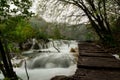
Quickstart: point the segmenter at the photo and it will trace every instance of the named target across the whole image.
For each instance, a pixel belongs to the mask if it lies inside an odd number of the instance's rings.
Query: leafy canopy
[[[0,0],[0,20],[6,19],[7,18],[8,20],[8,17],[13,16],[20,15],[25,17],[33,15],[31,14],[33,13],[29,11],[29,10],[32,5],[32,1],[30,0]]]
[[[30,8],[32,5],[32,0],[0,0],[0,36],[2,36],[2,38],[5,38],[11,41],[11,40],[13,41],[22,42],[28,38],[34,35],[34,28],[33,30],[31,26],[28,22],[27,18],[31,16],[32,16],[32,14],[34,13],[30,12]]]

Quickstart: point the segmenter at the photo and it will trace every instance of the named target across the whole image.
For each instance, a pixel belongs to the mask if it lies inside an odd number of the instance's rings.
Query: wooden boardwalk
[[[116,59],[116,58],[112,56],[112,53],[105,52],[100,46],[95,44],[96,43],[92,43],[82,42],[83,43],[79,43],[79,58],[77,66],[78,68],[75,74],[71,80],[120,80],[120,61]]]
[[[112,56],[112,53],[105,52],[100,46],[95,44],[96,43],[81,42],[78,44],[79,50],[79,56],[78,60],[76,73],[72,76],[71,77],[61,76],[56,77],[50,80],[120,80],[120,61],[116,59],[116,58]]]

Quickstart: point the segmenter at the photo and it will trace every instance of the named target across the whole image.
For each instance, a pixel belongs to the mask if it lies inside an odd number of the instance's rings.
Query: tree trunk
[[[95,2],[95,0],[86,0],[86,1],[88,5],[87,7],[86,4],[84,1],[85,0],[69,0],[71,1],[67,0],[59,0],[70,4],[72,4],[78,7],[83,10],[86,15],[91,23],[91,24],[95,31],[98,35],[99,36],[101,41],[108,45],[111,45],[111,42],[114,46],[115,42],[113,35],[112,37],[112,32],[110,26],[110,24],[108,20],[107,15],[106,2],[107,2],[106,0],[102,0],[98,1],[98,3]]]
[[[6,72],[2,63],[1,62],[0,60],[0,69],[5,77],[6,75],[7,77]]]
[[[13,69],[10,58],[9,59],[8,53],[6,53],[2,44],[1,39],[0,40],[0,48],[1,58],[3,63],[3,67],[0,69],[3,71],[4,77],[8,78],[12,80],[18,80],[18,78],[16,74],[13,70]]]

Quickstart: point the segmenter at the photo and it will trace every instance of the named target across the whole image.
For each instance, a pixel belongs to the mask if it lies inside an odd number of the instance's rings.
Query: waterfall
[[[37,42],[34,38],[33,41],[33,45],[34,45],[36,41],[42,49],[40,49],[41,52],[38,51],[40,50],[34,50],[33,52],[29,51],[28,52],[24,52],[24,54],[29,54],[25,56],[33,57],[27,61],[27,66],[29,69],[42,68],[55,68],[59,67],[63,68],[67,68],[72,65],[76,63],[74,59],[76,58],[70,53],[70,49],[73,48],[77,47],[75,43],[76,43],[75,41],[61,40],[51,40],[46,44],[42,43],[38,43],[38,40]],[[55,46],[57,48],[61,51],[59,53],[54,47]],[[44,48],[43,45],[46,45],[47,47],[48,48]],[[53,47],[53,42],[54,44],[54,45]],[[75,45],[72,45],[73,44]]]
[[[49,80],[53,77],[57,75],[64,75],[69,76],[75,74],[76,69],[77,67],[76,68],[75,57],[74,58],[73,54],[70,53],[70,49],[73,48],[77,47],[77,43],[76,41],[60,40],[52,40],[57,48],[59,48],[61,52],[58,52],[54,49],[52,44],[51,41],[47,43],[48,47],[47,49],[39,49],[42,51],[49,51],[47,50],[51,51],[49,53],[47,52],[36,52],[39,50],[31,50],[24,52],[23,56],[25,56],[24,60],[25,59],[26,59],[26,63],[28,74],[30,78],[30,80]],[[20,78],[24,80],[27,80],[27,77],[25,71],[25,64],[24,61],[21,67],[14,68],[15,71]],[[0,80],[4,80],[2,79],[4,78],[1,73],[0,76]],[[17,62],[18,62],[18,60],[14,60]],[[35,41],[34,39],[33,41]],[[69,47],[68,45],[69,43]],[[21,62],[20,60],[19,62]],[[25,55],[26,54],[28,55]]]
[[[63,54],[49,53],[45,53],[29,61],[28,62],[28,67],[29,69],[42,68],[59,68],[59,67],[63,68],[67,68],[74,64],[73,58],[74,59],[72,55],[68,53],[69,54]]]
[[[48,47],[47,43],[49,42],[47,42],[42,39],[38,40],[34,38],[32,40],[32,44],[31,49],[44,49],[48,48]]]
[[[32,58],[33,56],[33,58],[27,61],[27,65],[29,69],[42,68],[58,68],[56,67],[66,68],[74,64],[75,64],[74,56],[73,55],[69,53],[71,47],[75,48],[74,47],[76,46],[75,42],[76,43],[75,41],[61,40],[51,40],[46,44],[42,43],[38,43],[38,40],[37,42],[34,38],[33,41],[33,45],[34,45],[36,41],[42,49],[39,49],[42,51],[35,54],[36,51],[37,53],[37,50],[34,50],[34,52],[30,52],[29,55],[31,55]],[[57,51],[54,47],[55,46],[57,48],[61,51],[59,52],[57,52]],[[44,45],[48,47],[46,48],[42,47],[45,46]],[[74,44],[75,45],[70,45],[70,44]],[[53,42],[54,44],[54,45],[53,47]],[[29,54],[27,52],[25,53]],[[49,53],[47,52],[50,51]]]
[[[31,49],[34,49],[34,47],[37,42],[37,41],[34,37],[32,40],[32,44]]]

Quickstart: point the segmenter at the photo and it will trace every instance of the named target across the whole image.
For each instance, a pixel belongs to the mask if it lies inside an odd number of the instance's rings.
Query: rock
[[[70,52],[76,52],[74,48],[72,48],[71,47]]]
[[[33,49],[39,49],[39,46],[36,42],[33,47]]]
[[[23,49],[25,50],[29,50],[31,48],[32,44],[33,43],[25,43]]]
[[[72,56],[73,55],[76,62],[77,64],[79,54],[78,49],[79,48],[71,48],[70,53],[71,51]]]
[[[77,53],[78,53],[78,48],[76,47],[77,48],[72,48],[71,47],[70,52]]]
[[[29,50],[32,46],[32,42],[25,42],[23,43],[19,43],[19,46],[20,50],[24,51],[25,50]]]
[[[70,78],[64,75],[60,75],[62,76],[56,76],[51,79],[52,80],[72,80]]]

